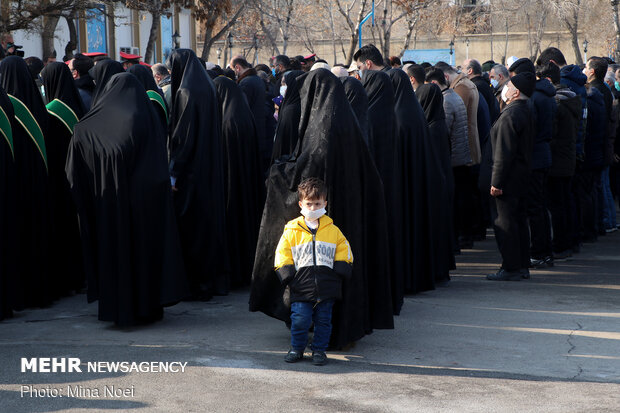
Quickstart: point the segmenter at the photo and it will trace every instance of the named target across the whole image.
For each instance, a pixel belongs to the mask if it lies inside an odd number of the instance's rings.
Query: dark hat
[[[520,58],[513,63],[509,68],[509,72],[513,73],[518,74],[525,72],[529,72],[533,74],[536,74],[535,68],[533,63],[530,59],[526,58]]]
[[[523,94],[529,97],[531,97],[535,89],[536,79],[535,75],[531,73],[526,71],[518,74],[510,78],[510,80],[515,87]]]
[[[482,71],[485,72],[489,72],[496,64],[493,60],[488,60],[482,64]]]

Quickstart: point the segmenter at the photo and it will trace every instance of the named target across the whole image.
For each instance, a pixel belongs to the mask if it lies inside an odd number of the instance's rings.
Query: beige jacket
[[[467,110],[468,124],[468,133],[470,153],[473,165],[479,164],[481,161],[481,152],[478,133],[477,120],[477,112],[478,108],[479,94],[475,84],[468,79],[466,75],[461,73],[451,83],[450,88],[454,90],[461,98],[465,104]]]

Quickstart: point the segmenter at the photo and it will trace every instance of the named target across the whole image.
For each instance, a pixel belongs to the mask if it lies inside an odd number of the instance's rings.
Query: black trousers
[[[600,181],[600,171],[592,169],[581,169],[576,172],[574,179],[574,189],[578,213],[578,227],[579,237],[582,242],[591,242],[596,240],[598,235],[598,187],[596,184],[596,177],[598,176]]]
[[[476,212],[474,206],[474,197],[472,191],[472,177],[471,166],[463,166],[453,167],[454,185],[454,222],[456,238],[461,237],[471,239],[473,235],[472,223]],[[474,191],[478,192],[477,185]]]
[[[514,195],[506,194],[495,198],[495,202],[491,204],[491,211],[494,222],[494,229],[497,245],[502,257],[502,268],[508,271],[519,271],[517,270],[528,268],[530,263],[529,240],[529,231],[527,223],[527,197],[523,195]]]
[[[552,255],[551,223],[550,222],[547,204],[546,185],[548,169],[538,169],[531,171],[529,188],[527,196],[528,200],[527,212],[529,223],[531,242],[531,257],[537,259],[541,259]]]
[[[551,214],[551,218],[553,231],[553,251],[557,253],[571,249],[573,246],[574,220],[571,211],[572,195],[571,191],[572,177],[554,177],[550,176],[547,180],[547,196],[549,209]]]

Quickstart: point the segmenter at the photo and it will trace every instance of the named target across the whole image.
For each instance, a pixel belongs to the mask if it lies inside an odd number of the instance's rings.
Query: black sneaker
[[[313,351],[312,356],[312,364],[314,365],[321,366],[326,364],[328,360],[326,355],[325,352],[321,351]]]
[[[289,363],[294,363],[302,360],[303,358],[303,351],[296,351],[298,350],[290,349],[285,358],[285,361]]]
[[[554,265],[554,258],[552,256],[548,256],[544,259],[546,267],[553,267]]]
[[[489,280],[500,281],[518,281],[522,279],[522,275],[520,271],[508,271],[501,269],[497,273],[489,274],[485,277]]]
[[[544,257],[539,259],[534,258],[530,258],[530,268],[534,268],[538,269],[547,267],[546,260]]]

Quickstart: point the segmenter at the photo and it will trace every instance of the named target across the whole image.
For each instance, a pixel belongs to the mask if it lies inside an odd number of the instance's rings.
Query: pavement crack
[[[579,323],[575,321],[578,327],[577,329],[573,329],[570,333],[567,338],[567,342],[570,347],[567,353],[570,356],[574,349],[575,351],[576,345],[571,341],[574,337],[574,333],[583,329],[583,326]],[[582,369],[581,363],[577,363],[578,373],[570,379],[575,380],[583,373],[583,367]]]

